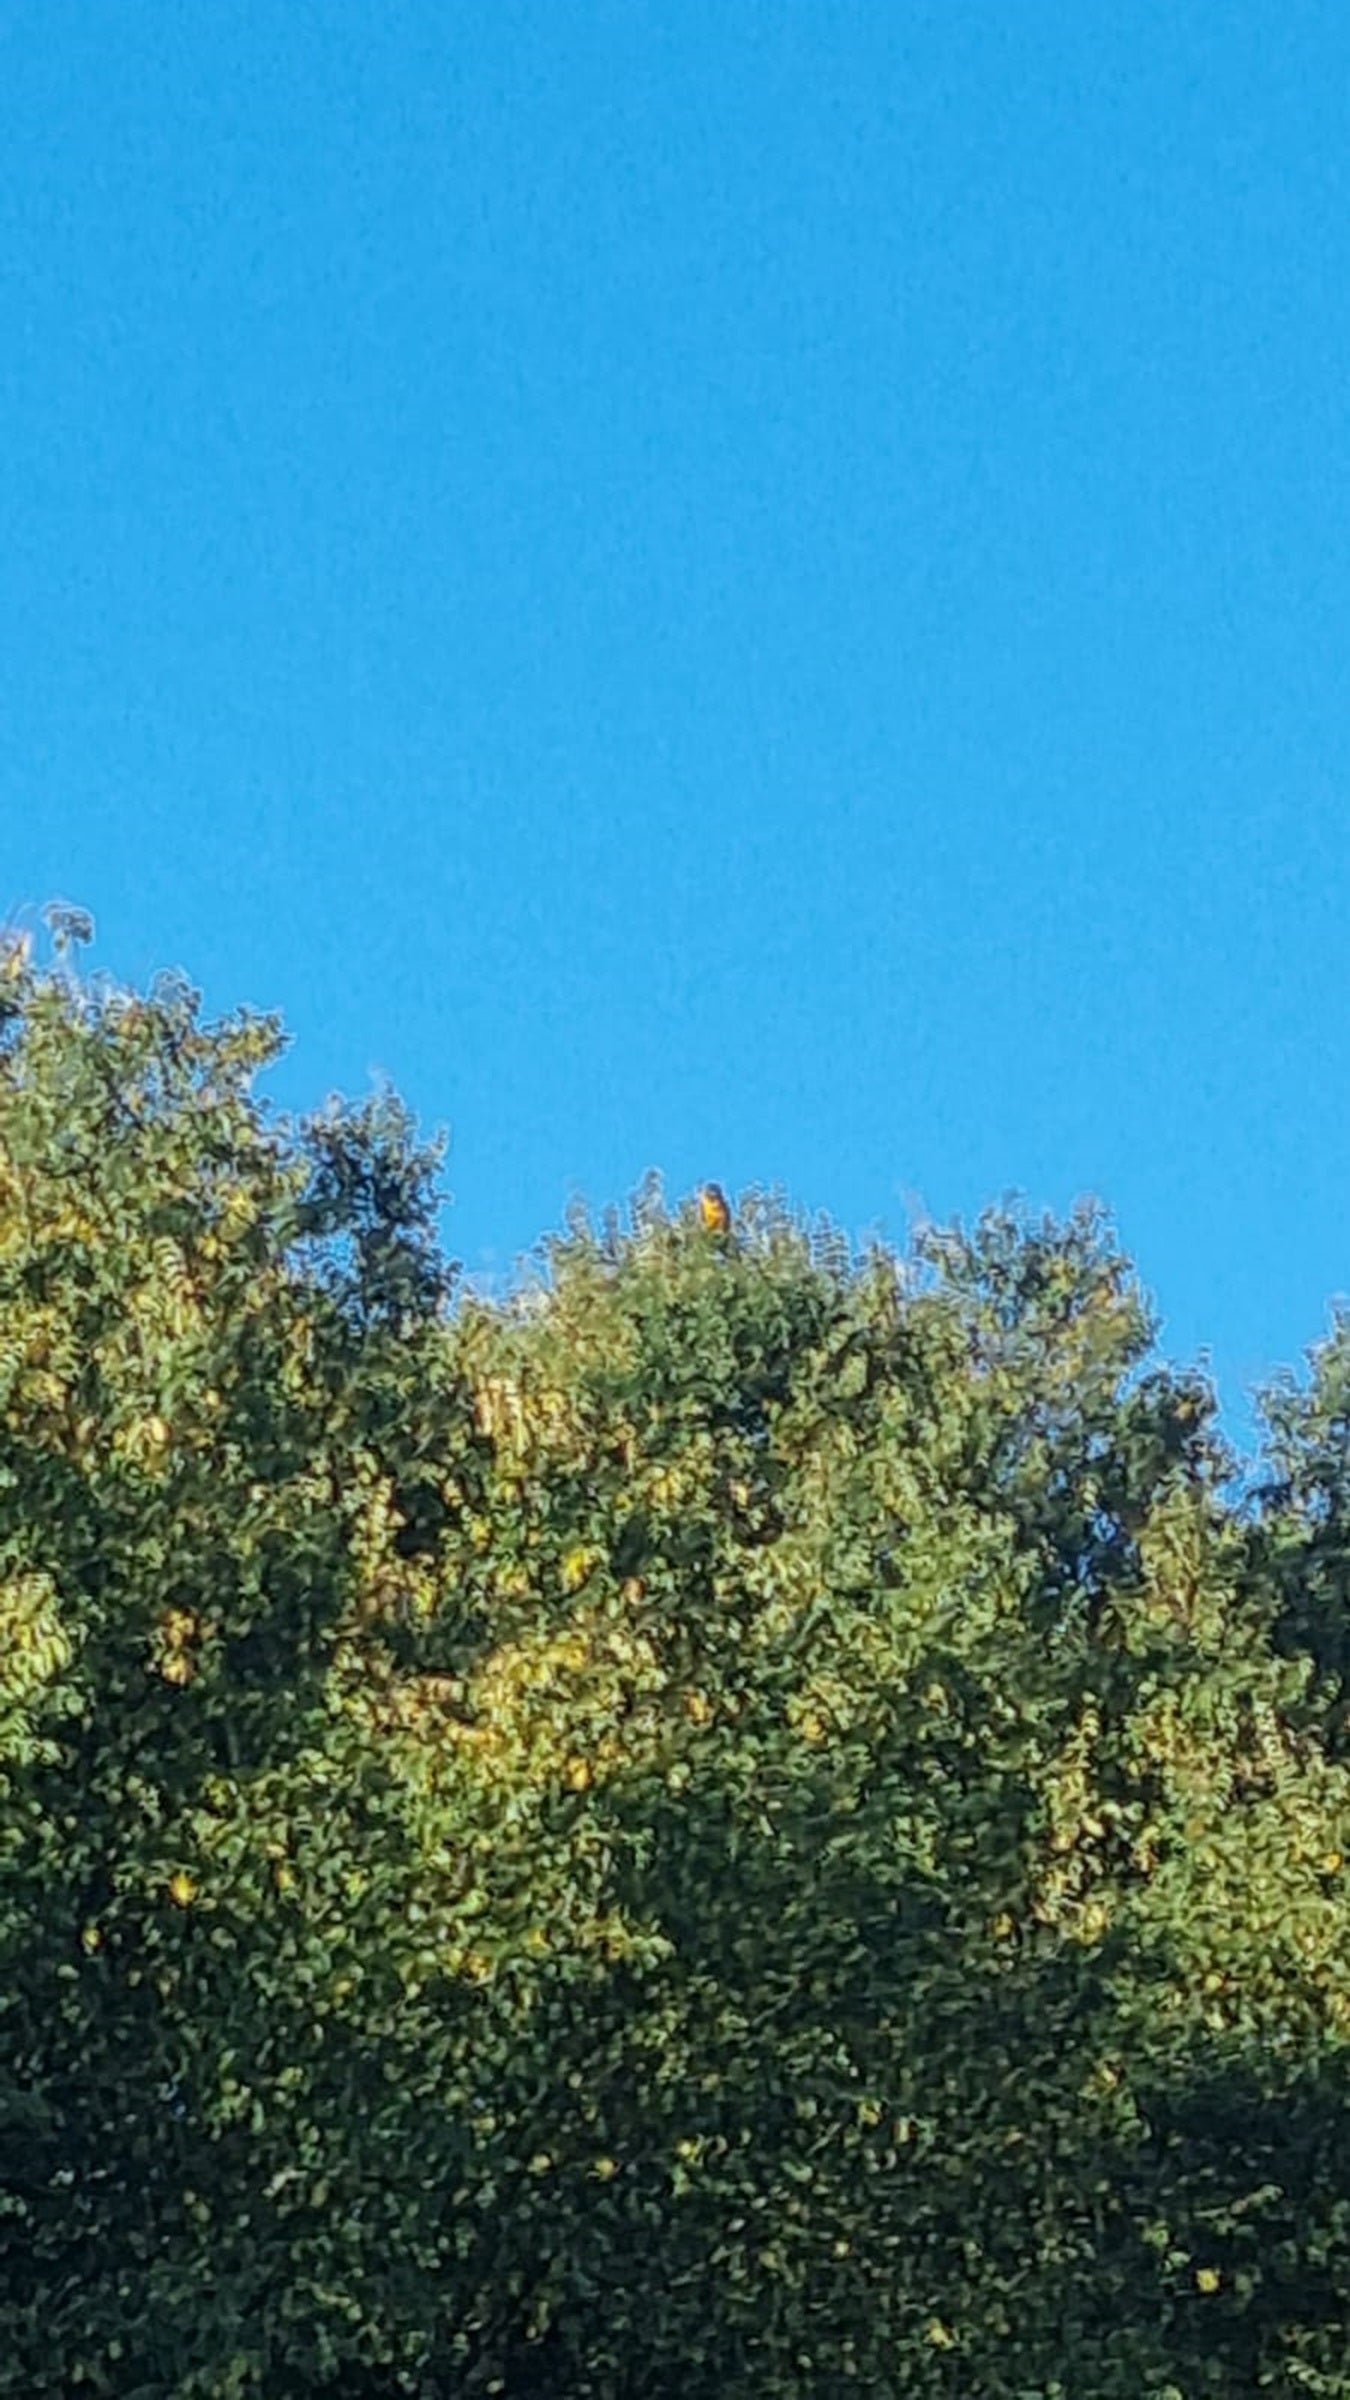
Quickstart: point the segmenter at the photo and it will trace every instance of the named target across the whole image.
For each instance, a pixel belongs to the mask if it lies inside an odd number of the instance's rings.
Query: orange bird
[[[701,1225],[707,1232],[724,1235],[729,1232],[731,1224],[731,1213],[725,1194],[717,1183],[709,1183],[702,1188],[699,1195],[699,1212]]]

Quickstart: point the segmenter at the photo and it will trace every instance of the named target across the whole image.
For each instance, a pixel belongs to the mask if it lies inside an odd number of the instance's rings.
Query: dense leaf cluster
[[[136,2400],[382,2400],[385,2394],[796,2400],[843,2393],[1091,2400],[1350,2394],[1350,1919],[1343,1679],[1350,1661],[1350,1329],[1338,1324],[1303,1388],[1275,1396],[1267,1486],[1236,1500],[1205,1384],[1152,1366],[1149,1312],[1097,1216],[1034,1225],[1010,1214],[865,1258],[754,1199],[724,1235],[645,1190],[626,1228],[577,1220],[510,1302],[459,1297],[435,1243],[435,1163],[393,1101],[290,1126],[253,1095],[281,1036],[267,1019],[208,1024],[180,984],[128,995],[11,948],[0,980],[0,2390]]]

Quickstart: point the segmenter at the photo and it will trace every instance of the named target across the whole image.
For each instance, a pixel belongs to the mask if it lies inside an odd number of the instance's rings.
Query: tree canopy
[[[11,944],[0,976],[0,2391],[140,2400],[482,2394],[785,2400],[845,2391],[1021,2400],[1188,2400],[1259,2392],[1350,2397],[1350,1941],[1345,1679],[1350,1661],[1350,1323],[1272,1396],[1262,1479],[1239,1492],[1205,1378],[1158,1363],[1148,1303],[1098,1211],[1042,1222],[1011,1209],[867,1254],[752,1193],[725,1230],[647,1185],[624,1220],[575,1218],[504,1301],[466,1293],[438,1245],[437,1156],[393,1097],[290,1122],[256,1094],[282,1031],[246,1011],[212,1024],[179,980],[130,993]]]

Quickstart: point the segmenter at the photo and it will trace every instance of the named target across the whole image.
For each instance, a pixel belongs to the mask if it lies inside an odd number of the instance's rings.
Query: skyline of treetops
[[[0,2388],[35,2399],[444,2399],[467,2392],[565,2400],[815,2400],[822,2391],[1237,2400],[1262,2389],[1348,2400],[1350,2057],[1350,1335],[1323,1346],[1307,1390],[1275,1400],[1263,1483],[1236,1495],[1203,1378],[1154,1360],[1148,1304],[1100,1213],[921,1230],[904,1262],[752,1194],[735,1213],[646,1190],[597,1226],[580,1211],[505,1301],[463,1290],[437,1240],[436,1157],[392,1094],[283,1121],[254,1093],[282,1032],[246,1010],[209,1023],[179,978],[136,992],[79,978],[63,924],[50,968],[11,948],[0,979]]]

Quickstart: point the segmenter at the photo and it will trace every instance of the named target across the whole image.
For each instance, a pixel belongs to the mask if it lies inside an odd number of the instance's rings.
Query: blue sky
[[[94,963],[132,981],[180,964],[212,1007],[279,1007],[295,1039],[273,1093],[297,1108],[389,1075],[427,1126],[449,1126],[447,1243],[473,1273],[501,1277],[578,1192],[599,1207],[657,1165],[675,1194],[709,1173],[899,1239],[912,1209],[967,1216],[1012,1188],[1055,1210],[1100,1193],[1158,1304],[1170,1356],[1209,1352],[1236,1429],[1247,1385],[1318,1337],[1347,1270],[1350,827],[1350,19],[1338,4],[941,5],[391,0],[375,10],[262,0],[246,9],[19,5],[0,22],[0,451],[0,914],[64,895],[96,915]]]

